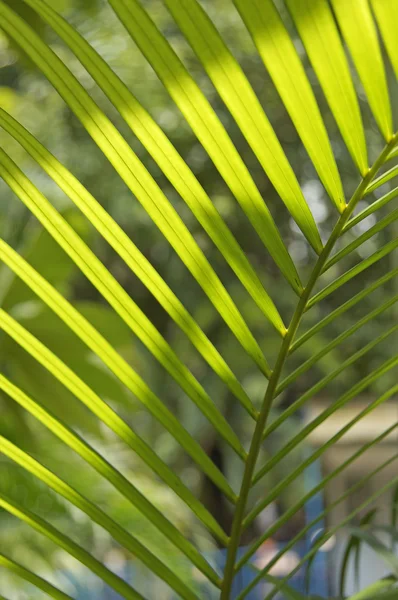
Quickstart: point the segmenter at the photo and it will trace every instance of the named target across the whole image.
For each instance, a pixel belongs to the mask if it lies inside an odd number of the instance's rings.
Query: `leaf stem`
[[[356,205],[364,195],[367,188],[398,139],[398,133],[396,133],[385,147],[358,186],[336,224],[314,267],[307,284],[302,293],[281,346],[272,374],[269,380],[260,412],[253,436],[247,459],[238,500],[236,505],[226,563],[220,600],[230,600],[231,589],[234,576],[234,568],[242,531],[243,521],[249,493],[252,485],[252,479],[260,450],[262,442],[264,428],[267,422],[275,392],[292,343],[303,316],[312,291],[334,246]]]

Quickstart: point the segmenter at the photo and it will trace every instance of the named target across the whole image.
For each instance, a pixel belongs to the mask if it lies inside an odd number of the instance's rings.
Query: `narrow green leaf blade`
[[[360,540],[359,539],[351,535],[347,542],[343,557],[341,562],[342,562],[340,570],[340,583],[339,587],[341,596],[344,597],[345,595],[349,559],[351,558],[352,553],[354,553],[355,569],[355,577],[357,589],[358,589],[359,575]],[[373,508],[360,520],[360,526],[368,524],[374,517],[376,513],[376,509]]]
[[[57,56],[28,25],[1,1],[0,8],[3,29],[21,46],[49,80],[77,117],[147,212],[202,288],[228,326],[251,357],[265,373],[269,373],[269,369],[259,346],[233,301],[191,234],[176,211],[147,170],[118,131],[96,104],[71,72]]]
[[[89,553],[67,536],[39,517],[4,495],[0,493],[0,507],[12,514],[49,539],[76,559],[89,569],[123,597],[129,600],[145,600],[143,596],[136,591],[122,579],[112,572]]]
[[[392,590],[388,590],[396,583],[396,577],[386,577],[375,582],[368,586],[364,589],[350,597],[349,600],[394,600],[398,592],[396,589]]]
[[[186,487],[182,485],[181,481],[175,474],[137,434],[96,394],[72,371],[37,339],[11,317],[0,309],[0,327],[66,387],[102,421],[142,458],[147,465],[152,469],[179,495],[183,494],[182,498],[196,512],[203,513],[203,506]],[[229,485],[213,463],[207,458],[212,464],[208,467],[210,472],[209,477],[214,478],[216,485],[220,485],[222,490],[226,492],[227,497],[235,497]],[[190,443],[196,453],[197,444],[194,439],[190,438]],[[206,463],[204,464],[207,471]],[[200,463],[204,462],[200,459]]]
[[[344,501],[354,492],[361,487],[374,476],[387,466],[398,459],[398,454],[395,454],[358,481],[345,492],[338,499],[332,503],[314,519],[313,519],[276,554],[244,590],[238,595],[237,600],[243,600],[246,596],[268,572],[285,553],[295,546],[295,544],[303,538],[313,527],[333,510],[337,506]],[[355,515],[357,511],[361,510],[378,496],[374,494],[370,501],[363,503],[360,508],[349,515],[344,524],[348,523]],[[237,565],[237,571],[242,567],[254,552],[249,551],[242,558]],[[295,572],[304,564],[309,557],[307,553],[294,571]],[[330,534],[331,536],[340,526],[336,526]],[[274,594],[266,596],[268,600],[273,597]],[[265,532],[266,536],[263,541],[268,538],[268,532]],[[384,487],[381,493],[385,491],[387,487]],[[287,576],[286,580],[290,579]]]
[[[110,100],[174,186],[230,265],[258,306],[279,331],[283,332],[285,328],[276,307],[266,292],[251,264],[200,183],[159,126],[102,58],[86,40],[43,0],[26,0],[54,29],[75,54]]]
[[[376,224],[354,240],[344,248],[335,254],[325,265],[322,271],[322,273],[326,271],[331,267],[375,235],[397,220],[398,216],[398,208],[397,208],[378,222]]]
[[[267,461],[264,466],[259,469],[253,479],[253,486],[285,456],[311,433],[320,424],[324,421],[332,414],[345,405],[359,393],[368,387],[389,371],[397,366],[398,362],[398,356],[393,356],[371,372],[346,392],[336,401],[309,423],[280,450]],[[371,403],[352,420],[348,423],[350,428],[360,419],[389,398],[398,391],[398,386],[393,386],[390,390]],[[286,483],[292,481],[295,477],[294,473],[299,474],[303,469],[303,465],[308,463],[304,461],[299,467],[280,482],[267,497],[267,501],[277,497],[277,495]],[[347,425],[336,434],[337,438],[330,438],[319,450],[322,452],[343,435],[346,430]],[[312,457],[318,456],[315,452]]]
[[[75,232],[29,180],[7,156],[0,148],[0,174],[17,195],[46,228],[81,270],[122,318],[179,384],[192,400],[200,406],[211,408],[212,402],[202,387],[178,358],[174,352],[150,321]],[[214,465],[196,442],[189,435],[176,418],[155,395],[151,393],[151,401],[144,404],[189,453],[193,451],[196,456],[202,455],[203,460],[213,472]],[[232,439],[230,434],[227,439],[232,440],[234,448],[243,459],[245,453],[238,439]],[[138,397],[142,401],[142,392]]]
[[[305,574],[304,578],[306,595],[310,594],[309,593],[309,589],[311,580],[311,571],[316,555],[317,554],[312,554],[309,558],[305,566]],[[311,549],[316,543],[322,543],[322,546],[327,540],[327,530],[321,530],[320,532],[318,531],[311,540],[309,545]],[[280,591],[286,588],[286,583],[280,586]],[[279,581],[278,579],[275,583],[278,585]]]
[[[373,549],[375,553],[379,556],[392,568],[394,573],[397,578],[398,576],[398,557],[388,548],[374,535],[369,532],[358,527],[351,529],[351,534],[355,537],[364,542]]]
[[[302,286],[295,267],[286,249],[270,213],[259,192],[250,174],[213,109],[168,42],[162,35],[137,0],[110,0],[111,6],[161,80],[164,85],[219,171],[226,183],[248,217],[259,236],[286,278],[297,293],[301,293]]]
[[[368,2],[361,0],[332,0],[333,8],[343,35],[362,83],[374,116],[383,135],[388,143],[393,134],[393,129],[391,108],[384,65],[376,28]]]
[[[398,275],[398,267],[397,267],[371,284],[352,298],[344,303],[326,316],[298,338],[290,347],[290,353],[292,353],[298,348],[326,326],[332,322],[342,314],[354,306],[364,298],[366,297],[375,290]]]
[[[337,525],[329,530],[321,541],[316,543],[310,551],[305,554],[291,572],[287,576],[283,578],[270,594],[268,594],[264,600],[271,600],[279,590],[308,560],[312,556],[318,551],[320,547],[340,529],[350,522],[358,514],[372,503],[376,501],[381,495],[389,490],[398,481],[398,477],[394,477],[393,479],[379,489],[372,495],[367,497],[365,501],[358,506],[346,517]],[[392,461],[387,461],[382,466],[387,463]],[[273,560],[277,559],[276,556]],[[236,599],[241,600],[241,598]]]
[[[225,44],[217,30],[197,0],[166,0],[166,4],[178,25],[200,60],[218,92],[228,108],[287,208],[313,248],[319,254],[322,249],[322,243],[312,214],[305,200],[293,171],[275,133],[242,69]]]
[[[137,539],[94,504],[28,454],[0,435],[0,452],[42,481],[52,489],[82,511],[93,521],[110,533],[112,537],[133,555],[139,559],[183,598],[187,600],[197,600],[197,596],[166,566]]]
[[[362,327],[395,304],[398,300],[398,294],[390,298],[370,312],[336,337],[319,351],[311,356],[282,381],[278,386],[275,393],[275,397],[301,375],[306,372],[324,356],[334,348],[336,347]]]
[[[344,233],[363,220],[367,217],[375,212],[387,204],[392,200],[398,195],[398,186],[368,206],[358,213],[355,217],[351,218],[343,228],[342,233]]]
[[[238,380],[214,346],[176,296],[145,257],[125,233],[78,180],[25,129],[9,115],[0,109],[0,125],[21,144],[71,199],[85,215],[153,294],[168,313],[182,329],[201,354],[239,400],[251,415],[256,416],[253,406]],[[217,410],[212,402],[208,402],[205,409],[217,430],[220,419],[216,417]]]
[[[312,90],[293,43],[276,9],[271,0],[233,0],[252,37],[262,59],[270,75],[320,177],[329,195],[339,211],[342,212],[346,206],[340,178],[327,134]]]
[[[368,169],[367,151],[363,126],[357,98],[347,61],[333,15],[329,6],[327,0],[287,0],[287,4],[330,107],[338,125],[343,138],[352,157],[363,177]]]
[[[9,570],[16,574],[23,579],[34,585],[36,587],[55,600],[73,600],[73,598],[55,587],[47,581],[33,573],[15,561],[1,553],[0,554],[0,566]]]
[[[140,491],[97,452],[66,425],[56,418],[37,401],[31,398],[0,373],[0,388],[16,402],[31,414],[109,482],[166,536],[168,540],[183,552],[197,567],[204,574],[217,585],[218,577],[204,559],[192,545],[160,511],[154,507]],[[202,509],[202,521],[216,537],[224,543],[228,543],[228,538],[217,523],[210,515],[206,517],[206,511]]]
[[[398,6],[395,0],[371,0],[372,7],[376,17],[382,36],[385,45],[395,72],[396,77],[398,78],[398,47],[396,41],[396,35],[398,27]]]
[[[121,357],[98,331],[66,300],[36,271],[6,243],[0,239],[0,259],[38,295],[82,340],[91,350],[97,354],[112,371],[135,395],[140,394],[140,388],[145,385],[128,363]],[[218,422],[222,421],[219,415]]]
[[[369,184],[365,191],[365,195],[370,194],[379,187],[398,175],[398,164],[381,175]]]
[[[389,155],[388,154],[387,158],[385,162],[386,162],[392,159],[397,157],[398,155],[398,148],[393,148]]]
[[[304,595],[292,587],[286,584],[281,587],[281,591],[286,599],[287,600],[320,600],[319,597]],[[266,574],[263,578],[270,583],[275,584],[279,583],[279,578]]]
[[[255,541],[239,563],[239,567],[246,562],[251,555],[256,551],[265,540],[270,538],[301,508],[315,495],[321,490],[325,488],[328,483],[337,477],[353,462],[364,454],[369,449],[373,447],[383,440],[393,432],[398,427],[398,423],[394,423],[375,438],[361,446],[358,450],[326,476],[314,487],[305,494],[279,518],[261,534],[260,538]],[[244,528],[247,528],[253,521],[262,509],[261,502],[251,510],[244,520]]]
[[[296,400],[279,416],[266,427],[263,434],[264,439],[270,435],[275,430],[308,401],[317,394],[329,383],[333,380],[348,367],[355,363],[355,362],[366,354],[378,344],[385,340],[389,336],[398,330],[398,325],[394,325],[371,341],[362,348],[356,352],[350,357],[344,361],[335,369],[330,373],[326,375]]]
[[[306,468],[321,456],[327,449],[331,447],[364,417],[369,414],[378,406],[393,396],[398,391],[398,385],[391,388],[376,400],[371,403],[356,416],[352,419],[325,443],[309,456],[306,460],[283,479],[259,504],[248,518],[252,520],[254,514],[260,512],[276,498],[286,486],[303,473]],[[331,414],[351,400],[360,390],[364,389],[360,382],[339,399],[335,404],[324,411],[297,435],[294,437],[295,443],[299,443],[312,431]],[[378,372],[374,371],[371,375],[377,377],[386,372],[385,367],[391,368],[391,361],[384,363]],[[255,478],[256,481],[268,471],[268,463],[259,471]],[[245,554],[245,561],[252,554],[257,543]],[[284,448],[280,453],[286,455],[286,451]]]
[[[333,282],[312,297],[307,304],[306,310],[309,310],[313,305],[322,300],[354,277],[368,268],[396,249],[398,246],[398,239],[395,239],[385,245],[379,250],[339,277]]]
[[[142,390],[146,385],[129,365],[82,315],[66,300],[36,271],[6,243],[0,239],[0,259],[38,295],[80,338],[89,348],[93,350],[122,382],[138,397],[143,397]],[[217,429],[223,422],[223,417],[213,404],[217,422]]]

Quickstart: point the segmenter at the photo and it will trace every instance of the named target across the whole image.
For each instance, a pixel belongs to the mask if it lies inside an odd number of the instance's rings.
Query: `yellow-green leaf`
[[[154,404],[158,405],[160,401],[146,385],[145,383],[123,358],[119,355],[101,334],[66,300],[36,271],[6,243],[0,239],[0,259],[38,295],[82,340],[92,351],[96,353],[128,389],[146,404],[154,397]],[[226,424],[225,420],[213,403],[213,413],[212,420],[216,421],[215,427],[222,430],[220,432],[223,436],[223,429],[229,430],[230,426]],[[143,393],[144,389],[146,393],[146,400]]]
[[[332,256],[326,263],[322,270],[323,273],[353,251],[363,244],[372,237],[394,222],[398,219],[398,208],[388,214],[377,222],[365,232],[356,238],[349,244]]]
[[[127,3],[123,0],[110,0],[111,5],[126,28],[163,83],[222,176],[251,222],[264,244],[295,291],[301,294],[302,287],[298,274],[290,256],[287,251],[272,217],[249,172],[220,121],[204,95],[167,41],[159,31],[146,12],[136,0],[131,0]]]
[[[397,42],[398,20],[398,5],[396,0],[372,0],[371,4],[375,14],[382,36],[386,48],[395,72],[396,77],[398,78],[398,46]]]
[[[207,295],[238,340],[265,373],[270,373],[262,352],[233,301],[180,217],[145,167],[119,132],[96,104],[71,72],[57,56],[29,26],[4,3],[0,0],[0,15],[3,29],[21,46],[54,86],[100,148],[166,238]]]
[[[307,52],[348,149],[362,176],[368,171],[367,151],[363,126],[357,98],[346,57],[334,19],[333,15],[327,0],[287,0],[287,4]]]
[[[275,397],[285,389],[304,373],[306,372],[322,358],[352,335],[359,329],[396,304],[398,300],[398,294],[397,294],[378,306],[373,310],[368,313],[350,327],[345,329],[341,334],[333,338],[332,341],[322,347],[318,352],[314,352],[311,356],[284,379],[282,381],[277,388],[275,393]]]
[[[250,414],[254,417],[256,413],[250,400],[236,377],[220,354],[183,305],[146,258],[125,233],[87,190],[62,164],[21,125],[9,115],[0,109],[0,125],[21,144],[24,148],[54,180],[84,214],[153,294],[162,306],[181,328],[197,349]],[[207,403],[211,414],[215,414],[216,409],[213,403]]]
[[[393,130],[391,108],[383,60],[379,43],[377,31],[370,8],[367,0],[331,0],[341,30],[362,83],[375,118],[383,135],[387,141],[393,136]]]
[[[315,304],[320,301],[356,276],[393,251],[398,247],[398,238],[396,238],[387,243],[378,250],[355,266],[350,269],[313,296],[307,303],[306,310],[308,310]]]
[[[0,554],[0,566],[6,568],[38,588],[48,595],[56,600],[73,600],[73,598],[55,587],[47,581],[33,573],[18,563],[17,563],[10,558],[1,553]]]
[[[318,173],[330,197],[340,212],[344,211],[345,205],[344,194],[340,178],[327,134],[313,92],[293,43],[276,9],[271,0],[233,0],[251,35],[261,57],[276,87]]]
[[[293,353],[298,348],[325,327],[361,301],[374,291],[398,275],[398,267],[397,267],[367,286],[361,291],[332,311],[328,313],[325,317],[317,322],[293,342],[288,353]]]
[[[197,0],[166,0],[166,4],[180,28],[198,56],[217,90],[240,128],[281,198],[313,248],[318,254],[322,249],[322,243],[312,214],[304,198],[297,180],[275,133],[242,69],[225,44],[217,30]]]
[[[70,226],[4,152],[0,148],[0,175],[37,218],[127,324],[197,405],[201,407],[213,419],[211,412],[216,419],[215,423],[217,428],[221,427],[237,453],[244,459],[245,453],[238,439],[227,424],[222,422],[218,411],[214,415],[214,404],[203,388],[177,356],[163,337],[115,279]],[[137,397],[186,449],[192,446],[192,439],[176,418],[154,394],[144,385],[144,394],[140,383],[137,387]],[[201,451],[206,462],[209,457]],[[201,449],[197,443],[197,450]]]
[[[398,165],[396,165],[372,181],[367,187],[365,191],[365,195],[370,194],[378,188],[398,175]]]
[[[92,412],[141,457],[143,461],[177,493],[181,496],[192,509],[202,511],[203,507],[182,483],[172,470],[161,460],[150,446],[111,408],[80,378],[64,363],[53,353],[9,315],[0,308],[0,328],[23,348],[79,399]],[[179,433],[186,449],[214,482],[232,500],[236,499],[234,494],[225,478],[196,441],[179,424],[183,433]]]
[[[31,414],[102,476],[130,502],[161,532],[166,536],[168,540],[178,548],[212,581],[217,583],[218,579],[214,571],[192,544],[138,489],[86,442],[76,434],[67,426],[41,405],[38,401],[31,398],[0,373],[0,388],[16,402]],[[219,539],[224,543],[228,543],[228,538],[214,518],[203,508],[200,514],[204,524]]]
[[[36,460],[7,439],[0,435],[0,452],[42,481],[52,489],[86,514],[92,520],[108,531],[115,540],[124,548],[137,557],[158,576],[167,583],[185,600],[197,600],[197,596],[165,565],[136,538],[122,527],[97,506]]]
[[[14,501],[0,493],[0,507],[9,512],[55,543],[58,547],[62,548],[94,573],[124,598],[128,600],[145,600],[143,596],[137,592],[128,584],[122,579],[111,571],[89,553],[67,536],[62,533],[43,519],[23,507]]]
[[[397,196],[398,196],[398,186],[377,200],[372,203],[362,210],[354,217],[351,218],[343,228],[342,233],[344,233],[384,206],[387,204]]]
[[[42,18],[47,21],[68,45],[111,101],[136,135],[149,152],[216,245],[260,309],[279,331],[284,332],[285,327],[274,304],[266,292],[254,269],[207,194],[186,163],[155,121],[92,46],[57,13],[42,0],[24,0],[38,11]]]

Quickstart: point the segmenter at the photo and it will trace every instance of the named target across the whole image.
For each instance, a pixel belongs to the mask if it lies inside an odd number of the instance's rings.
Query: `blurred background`
[[[131,237],[203,328],[259,408],[267,382],[243,352],[193,278],[58,94],[26,57],[0,31],[0,105],[32,132],[89,190]],[[119,75],[162,128],[189,165],[241,245],[286,321],[290,320],[296,299],[210,160],[156,76],[104,0],[52,0],[53,5],[78,29]],[[98,328],[181,420],[238,489],[242,465],[215,435],[206,420],[45,231],[4,183],[0,180],[0,228],[2,237],[68,298]],[[197,493],[227,531],[232,523],[230,506],[207,479],[202,477],[179,447],[80,340],[4,266],[0,264],[0,305],[50,348],[122,416]],[[124,473],[209,556],[218,556],[215,542],[194,521],[182,503],[75,398],[6,335],[0,331],[0,371],[70,425]],[[247,446],[254,429],[251,420],[153,297],[61,191],[5,132],[0,131],[0,143],[96,253],[197,377]],[[0,433],[18,444],[97,503],[151,547],[175,569],[202,585],[199,577],[167,546],[149,523],[91,469],[5,394],[0,393]],[[202,3],[242,66],[264,108],[293,167],[324,239],[328,237],[337,216],[240,18],[229,0],[208,0]],[[244,316],[272,366],[281,340],[259,311],[182,200],[100,90],[69,50],[22,2],[8,0],[47,40],[113,121],[177,209]],[[155,582],[149,584],[147,572],[114,545],[108,535],[10,461],[0,456],[0,488],[66,531],[114,570],[132,569],[142,591],[151,585],[150,598],[173,598],[167,590]],[[207,96],[240,152],[278,225],[304,282],[316,258],[293,221],[161,0],[145,0],[147,9]],[[75,598],[101,598],[101,585],[50,542],[2,511],[0,515],[0,544],[17,560],[65,586]],[[305,477],[295,481],[275,504],[259,518],[243,543],[248,543],[319,480],[398,417],[397,399],[391,401],[347,435]],[[397,336],[386,339],[336,378],[267,440],[261,459],[275,452],[295,430],[389,357]],[[398,313],[392,307],[324,357],[278,400],[272,419],[320,379],[389,327]],[[266,476],[251,504],[362,408],[396,382],[396,371],[390,371],[334,419],[327,421],[312,438],[288,455],[279,471]],[[334,499],[395,451],[397,439],[391,436],[350,467],[312,507],[301,510],[275,538],[275,544],[287,542],[320,507]],[[354,307],[296,351],[287,365],[292,370],[398,290],[394,279],[368,296],[360,308]],[[358,176],[298,37],[291,29],[325,120],[347,195],[358,185]],[[318,304],[303,320],[303,331],[397,264],[397,255],[391,254]],[[324,284],[385,244],[398,230],[395,222],[327,272]],[[332,525],[397,472],[394,465],[332,513],[329,521]],[[358,91],[371,163],[384,146],[357,80]],[[39,599],[32,588],[0,572],[0,591],[12,600]],[[344,235],[344,245],[377,221],[372,215]],[[398,90],[388,66],[392,102],[397,118]],[[388,497],[378,503],[381,522],[389,508]],[[388,182],[376,192],[379,197],[394,186]],[[377,213],[379,219],[392,209],[390,204]],[[330,557],[321,568],[329,569],[333,562]],[[212,598],[211,589],[202,596]]]

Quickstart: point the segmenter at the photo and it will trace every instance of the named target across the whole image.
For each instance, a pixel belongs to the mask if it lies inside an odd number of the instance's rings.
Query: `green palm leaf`
[[[262,285],[253,268],[196,178],[160,128],[129,90],[100,56],[73,28],[45,3],[38,0],[31,2],[32,7],[39,11],[42,16],[66,42],[110,99],[136,135],[151,154],[217,246],[261,309],[279,331],[284,331],[284,326],[276,309]],[[55,159],[25,131],[7,115],[3,115],[8,125],[18,134],[18,139],[25,146],[30,142],[27,149],[34,152],[34,157],[49,174],[54,177],[59,185],[71,196],[70,184],[80,192],[79,196],[84,196],[87,204],[89,198],[88,193],[75,178],[53,160]],[[122,240],[133,255],[132,242],[117,228],[117,236],[113,236],[119,252]],[[110,219],[102,210],[101,215],[103,221],[109,223]],[[115,231],[116,225],[113,221],[111,230]],[[146,261],[144,271],[149,269]],[[76,197],[76,190],[71,198]],[[69,189],[65,189],[67,182]],[[80,200],[79,206],[83,207]]]
[[[248,410],[253,413],[253,409],[249,399],[234,375],[220,355],[188,312],[148,261],[118,225],[89,193],[53,156],[13,119],[5,113],[0,112],[0,122],[4,129],[13,135],[23,146],[42,166],[86,215],[118,253],[147,286],[165,309],[180,326],[196,347],[230,388]]]
[[[256,543],[240,560],[236,568],[237,571],[241,566],[242,567],[258,546],[275,533],[293,515],[304,505],[307,500],[314,496],[317,492],[325,487],[328,483],[330,481],[339,475],[339,473],[349,466],[354,461],[375,444],[379,443],[383,439],[396,429],[397,424],[394,424],[373,440],[364,445],[348,459],[341,464],[338,468],[325,478],[316,486],[295,504],[279,519],[270,527],[262,535],[256,542]],[[254,517],[249,513],[246,518],[244,524],[247,527],[252,519]]]
[[[213,161],[217,168],[253,225],[261,239],[292,286],[297,292],[301,292],[301,283],[294,265],[282,241],[269,211],[244,164],[210,105],[164,37],[160,33],[143,8],[136,1],[112,0],[110,3],[123,23],[154,69]],[[140,25],[134,28],[134,22]]]
[[[10,499],[0,494],[0,507],[6,510],[32,527],[69,553],[102,579],[125,598],[133,600],[143,599],[143,596],[133,589],[120,578],[113,573],[75,542],[32,512],[25,509]]]
[[[368,3],[351,0],[347,2],[343,0],[332,0],[332,5],[347,44],[366,93],[375,118],[386,140],[390,139],[393,133],[391,109],[385,72],[377,31]]]
[[[109,532],[115,540],[137,557],[158,576],[169,584],[182,597],[188,600],[197,598],[195,594],[167,567],[161,563],[154,554],[147,550],[141,543],[95,505],[34,459],[4,438],[0,436],[0,451],[29,471],[85,513],[91,519]]]
[[[103,295],[131,328],[157,357],[167,370],[172,372],[177,381],[194,401],[200,396],[211,408],[211,402],[203,389],[185,367],[149,320],[68,224],[22,173],[6,155],[0,151],[0,172],[5,180],[21,199],[43,223],[49,231],[80,268],[85,275],[92,281]],[[180,425],[163,404],[152,395],[152,401],[145,405],[157,412],[157,417],[166,425],[167,420],[174,423],[174,432],[180,431],[181,439],[186,436]],[[235,444],[235,448],[244,457],[244,450]],[[179,371],[184,373],[183,377]]]
[[[2,329],[48,370],[56,378],[64,385],[100,419],[140,456],[159,476],[167,477],[167,483],[182,494],[188,493],[175,476],[157,456],[149,446],[97,395],[64,363],[8,314],[0,308],[0,325]],[[231,500],[235,499],[234,493],[221,473],[211,461],[201,448],[188,434],[184,433],[187,446],[205,470],[209,471],[209,475]]]
[[[272,182],[292,215],[314,249],[319,254],[322,249],[322,243],[313,217],[306,203],[293,172],[255,94],[241,69],[226,46],[204,11],[196,0],[168,0],[167,5],[185,36],[192,46],[202,63],[217,90],[224,101]]]
[[[332,13],[326,0],[315,0],[311,2],[307,0],[288,0],[287,4],[325,94],[352,157],[362,175],[366,174],[368,168],[365,138],[359,107],[344,51],[334,21]]]
[[[356,216],[351,218],[347,223],[343,229],[343,233],[359,223],[366,218],[384,206],[392,200],[398,195],[398,188],[395,188],[377,200],[373,202],[366,208],[359,212]]]
[[[366,193],[371,193],[379,187],[394,177],[398,174],[398,168],[395,166],[383,174],[372,182],[368,187],[366,191]]]
[[[72,109],[131,190],[139,200],[165,236],[168,239],[198,282],[203,288],[237,337],[255,360],[260,362],[264,371],[268,372],[267,365],[259,347],[250,333],[239,312],[182,221],[154,180],[110,121],[102,112],[73,75],[57,57],[28,26],[2,3],[0,7],[0,13],[5,29],[24,49],[43,71]],[[4,157],[9,169],[14,170]]]
[[[306,426],[297,434],[292,438],[286,446],[272,457],[253,477],[253,485],[260,481],[263,476],[277,463],[287,454],[303,440],[334,412],[354,398],[371,383],[397,365],[398,359],[395,358],[385,362],[382,366],[370,373],[368,377],[354,386],[342,396],[332,405]],[[394,387],[379,399],[368,405],[372,408],[367,407],[358,419],[364,416],[381,402],[383,402],[396,392],[398,388]],[[321,453],[325,451],[330,443],[334,443],[335,439],[331,438],[319,451]],[[278,495],[278,490],[275,488],[270,496],[272,499]],[[293,473],[286,477],[286,482],[294,478],[296,473]],[[297,469],[297,474],[304,468],[304,463]],[[354,419],[349,427],[355,424],[357,418]],[[311,461],[316,458],[315,454],[309,461]],[[285,485],[285,479],[279,486]]]
[[[1,375],[0,380],[1,389],[48,428],[53,433],[63,441],[106,479],[141,512],[174,544],[187,555],[198,568],[214,581],[218,581],[217,576],[204,559],[181,534],[130,482],[83,440],[68,427],[43,408],[40,404],[29,397],[11,382]],[[202,513],[205,524],[218,537],[225,543],[227,538],[218,525],[213,523],[213,519],[202,508],[198,516]]]
[[[89,190],[39,139],[4,107],[0,108],[0,126],[13,140],[0,154],[0,175],[10,191],[95,290],[146,349],[142,365],[80,311],[71,286],[46,276],[20,243],[24,228],[15,236],[4,231],[0,240],[0,280],[7,291],[13,278],[30,291],[0,307],[0,349],[10,354],[1,359],[0,390],[6,407],[18,416],[28,414],[38,454],[6,422],[0,433],[0,452],[11,466],[58,495],[107,533],[127,556],[136,558],[178,597],[188,600],[202,598],[202,590],[144,544],[139,534],[119,521],[111,506],[101,509],[79,484],[71,484],[54,459],[50,467],[40,458],[48,453],[33,423],[39,422],[66,452],[79,456],[85,475],[93,474],[139,513],[140,523],[150,523],[160,538],[223,600],[230,600],[236,574],[252,561],[258,548],[301,510],[305,504],[357,460],[397,431],[395,420],[289,505],[269,528],[251,540],[238,560],[238,549],[264,509],[280,498],[353,427],[398,393],[392,378],[398,361],[394,347],[397,268],[395,262],[397,208],[388,209],[398,193],[395,183],[398,139],[391,108],[396,90],[398,9],[394,0],[284,0],[233,0],[235,25],[270,74],[266,98],[276,93],[303,146],[294,157],[240,57],[236,57],[229,38],[214,19],[219,6],[194,0],[164,0],[159,19],[152,12],[152,4],[133,0],[107,0],[106,4],[133,40],[147,67],[153,69],[223,181],[249,220],[234,227],[218,211],[211,191],[188,163],[183,149],[169,138],[141,101],[139,90],[131,90],[90,41],[45,0],[23,0],[30,13],[40,16],[63,46],[50,46],[9,2],[0,0],[0,26],[62,97],[57,101],[77,118],[82,134],[92,138],[100,155],[113,166],[115,181],[123,183],[149,216],[151,235],[172,248],[177,277],[193,290],[194,302],[177,293],[165,274]],[[189,510],[196,535],[189,535],[107,456],[107,432],[100,445],[47,407],[49,390],[37,383],[33,393],[22,367],[27,358],[88,409],[91,417],[120,440],[123,456],[142,459],[151,478]],[[120,409],[91,381],[91,388],[75,362],[59,346],[48,347],[30,327],[29,313],[48,315],[49,308],[90,358],[129,391],[146,410],[152,433],[148,436],[136,404]],[[133,585],[118,576],[78,541],[1,489],[0,508],[56,546],[75,558],[123,598],[144,598]],[[296,598],[288,579],[307,561],[308,568],[324,541],[398,482],[395,477],[319,538],[289,575],[279,582],[268,573],[274,564],[338,504],[397,459],[394,455],[354,485],[291,539],[237,596],[241,600],[263,579],[274,586],[267,600],[279,591]],[[284,464],[330,416],[341,413],[367,389],[373,396],[362,409],[289,471]],[[157,327],[150,311],[140,305],[134,285],[126,291],[98,249],[106,241],[127,273],[137,278],[166,314],[165,328]],[[329,404],[313,420],[294,430],[277,450],[263,460],[263,448],[304,407],[324,389],[331,396]],[[0,565],[51,597],[62,600],[70,597],[16,560],[1,553]],[[73,213],[96,230],[94,250],[58,207],[55,194],[40,191],[44,181],[58,187],[73,204]],[[301,185],[316,173],[337,210],[324,224],[311,197]],[[203,540],[210,537],[227,550],[223,573],[205,558]],[[206,436],[233,457],[233,474],[214,456]],[[307,265],[300,272],[293,260],[295,244],[310,252]],[[216,512],[199,490],[200,482],[220,498]],[[262,252],[256,264],[246,246],[247,230]],[[277,290],[263,268],[264,246],[270,254]],[[248,384],[251,377],[264,385],[263,401],[259,403]],[[194,75],[169,32],[178,36],[196,69]],[[278,200],[260,195],[264,176],[270,180]],[[342,158],[348,149],[357,172],[348,177]],[[245,164],[249,150],[258,163],[256,176]],[[229,530],[222,518],[224,500],[233,517]],[[161,172],[156,176],[135,136]],[[372,132],[366,125],[367,110],[379,127]],[[167,452],[158,450],[159,432],[167,438]],[[378,544],[367,532],[355,532],[368,544]],[[204,294],[207,314],[202,313],[196,290]],[[214,262],[207,243],[208,237],[219,252]],[[365,93],[359,88],[348,58],[348,51]],[[388,549],[380,548],[395,569],[396,562]],[[51,403],[62,402],[56,391],[50,390]],[[197,354],[192,362],[184,351],[193,347]],[[238,136],[242,136],[246,150],[238,153]],[[295,396],[282,410],[285,392]],[[367,373],[351,380],[363,363]],[[175,194],[191,212],[180,211]],[[159,362],[163,383],[153,374]],[[218,328],[222,330],[223,347],[218,348]],[[110,101],[103,110],[99,92]],[[162,31],[162,14],[171,30]],[[383,59],[382,42],[392,66]],[[194,218],[195,232],[184,222]],[[237,136],[227,126],[231,116]],[[265,477],[277,480],[266,488]],[[86,85],[90,76],[98,88]],[[41,179],[31,176],[39,167]]]
[[[398,22],[398,9],[394,0],[385,0],[384,2],[380,2],[377,0],[372,0],[371,4],[373,9],[388,53],[396,75],[398,78],[398,50],[395,41],[395,33]]]
[[[17,563],[8,557],[0,553],[0,565],[8,569],[27,581],[31,583],[51,597],[57,600],[73,600],[70,596],[64,593],[42,578],[33,573],[18,563]]]
[[[332,503],[314,519],[282,549],[274,556],[268,564],[253,580],[238,597],[238,600],[242,600],[257,584],[287,551],[294,547],[295,543],[303,537],[306,532],[320,521],[338,505],[343,502],[360,487],[366,484],[371,478],[393,462],[398,459],[398,455],[395,454],[353,485],[342,495],[336,501]],[[301,564],[296,567],[284,581],[281,586],[296,572],[305,561],[317,551],[318,547],[325,542],[325,538],[322,538],[322,541],[315,544],[311,550],[300,562]],[[369,499],[349,515],[348,522],[359,512],[385,491],[384,489],[378,492],[373,498]],[[330,538],[337,529],[327,532],[325,537]],[[391,487],[389,483],[387,489]]]
[[[329,142],[314,95],[292,41],[276,9],[271,0],[260,2],[256,0],[233,0],[252,36],[263,62],[268,70],[318,173],[337,209],[341,212],[345,209],[344,195],[339,174],[333,156]]]
[[[374,253],[369,257],[339,277],[333,282],[312,297],[307,304],[306,310],[308,310],[317,303],[319,302],[335,291],[343,285],[386,256],[397,248],[398,244],[398,240],[393,240]],[[327,262],[323,268],[324,272],[329,266]]]

